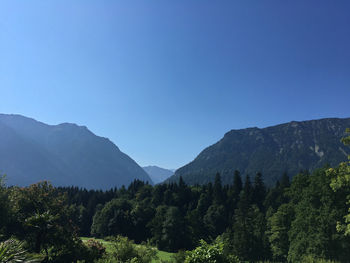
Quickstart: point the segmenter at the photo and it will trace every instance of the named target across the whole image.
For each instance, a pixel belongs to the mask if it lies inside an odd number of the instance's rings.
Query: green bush
[[[94,239],[89,239],[85,244],[87,248],[87,259],[84,261],[89,262],[93,262],[103,257],[106,252],[106,248],[104,247],[102,243]]]
[[[186,252],[182,250],[180,250],[180,251],[172,256],[172,261],[170,262],[177,263],[183,263],[185,260],[186,256]]]
[[[302,257],[302,262],[305,263],[337,263],[337,261],[335,261],[324,259],[318,258],[314,256],[310,255],[309,255]]]
[[[218,241],[213,244],[209,244],[207,243],[203,240],[200,241],[200,246],[191,251],[187,252],[187,257],[186,255],[185,263],[239,263],[239,259],[236,256],[232,255],[225,255],[224,250],[224,243],[222,242],[218,242]]]
[[[109,241],[111,241],[112,253],[111,253],[98,261],[96,262],[103,263],[151,263],[153,259],[157,259],[157,253],[156,249],[151,247],[147,244],[137,245],[126,237],[118,236],[114,238],[109,238]]]
[[[22,263],[20,262],[26,263],[35,262],[39,262],[39,260],[28,254],[26,250],[23,247],[23,242],[18,241],[14,239],[10,239],[8,240],[0,243],[0,262],[3,263]]]

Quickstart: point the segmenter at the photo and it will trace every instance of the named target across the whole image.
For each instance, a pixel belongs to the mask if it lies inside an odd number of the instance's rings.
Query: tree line
[[[249,261],[270,260],[299,262],[305,255],[343,261],[350,258],[350,241],[349,237],[337,231],[337,224],[342,221],[347,209],[345,201],[350,189],[334,192],[331,187],[331,177],[326,175],[329,168],[325,167],[310,174],[306,171],[296,175],[290,184],[288,175],[284,174],[274,187],[267,189],[261,173],[257,173],[252,180],[248,175],[242,180],[240,172],[234,172],[234,185],[222,185],[220,174],[216,175],[215,182],[204,185],[187,186],[180,177],[179,183],[163,184],[152,186],[136,180],[127,188],[115,189],[106,192],[82,190],[78,188],[59,188],[60,192],[68,193],[69,204],[75,211],[73,220],[80,230],[80,235],[89,235],[100,237],[119,235],[126,236],[138,243],[149,240],[161,250],[175,252],[179,250],[192,250],[198,245],[200,240],[211,242],[219,236],[223,237],[225,242],[240,259]]]
[[[94,253],[93,248],[88,248],[81,243],[80,236],[92,236],[102,238],[113,236],[125,236],[136,243],[147,242],[162,250],[172,252],[198,250],[211,244],[222,244],[226,254],[233,255],[243,261],[253,262],[267,260],[278,262],[306,262],[307,258],[334,260],[342,262],[350,262],[350,170],[349,161],[333,168],[325,167],[311,173],[304,171],[294,176],[291,182],[287,174],[283,174],[273,187],[267,188],[264,183],[262,174],[258,173],[252,178],[248,175],[242,177],[239,171],[233,172],[233,185],[222,185],[220,174],[216,174],[215,181],[204,185],[187,186],[181,178],[178,183],[162,184],[154,186],[135,179],[128,187],[114,188],[108,191],[88,190],[75,187],[54,187],[47,182],[43,182],[26,187],[7,187],[0,179],[0,241],[13,237],[25,241],[30,252],[43,253],[45,262],[75,262],[79,260],[92,261]],[[344,139],[345,144],[350,142],[349,137]]]

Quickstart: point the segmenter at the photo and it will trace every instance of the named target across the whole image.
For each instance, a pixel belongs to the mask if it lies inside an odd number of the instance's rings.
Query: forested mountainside
[[[0,212],[6,216],[0,218],[0,236],[4,238],[16,237],[21,240],[25,240],[29,251],[47,257],[41,262],[75,262],[80,259],[89,262],[134,262],[127,260],[111,261],[123,254],[128,260],[138,255],[131,253],[131,244],[125,243],[126,237],[137,242],[154,246],[163,251],[178,252],[173,260],[161,261],[170,263],[219,262],[228,263],[251,262],[304,262],[327,263],[349,262],[350,252],[350,237],[347,232],[350,226],[344,219],[349,216],[347,201],[350,191],[349,185],[343,177],[344,170],[349,171],[349,162],[337,167],[318,169],[311,174],[301,173],[293,177],[292,182],[284,175],[275,186],[267,189],[262,180],[261,174],[257,174],[252,178],[248,177],[242,178],[237,171],[234,176],[234,184],[222,186],[220,174],[215,175],[215,182],[198,186],[187,186],[181,179],[178,183],[151,185],[136,180],[126,188],[114,189],[106,191],[87,190],[75,187],[63,187],[55,188],[44,182],[25,187],[5,188],[0,180]],[[115,242],[109,255],[103,255],[105,242],[99,244],[93,241],[84,245],[77,236],[92,236]],[[140,260],[135,262],[150,263],[152,260]],[[91,259],[102,257],[101,261]]]
[[[213,183],[191,186],[186,184],[181,176],[177,183],[151,185],[136,179],[127,187],[113,188],[106,191],[85,189],[77,187],[55,187],[44,181],[25,187],[7,187],[2,176],[0,176],[0,214],[5,216],[0,217],[0,247],[4,250],[0,255],[0,262],[5,257],[11,256],[29,259],[36,259],[30,262],[100,262],[136,262],[149,263],[159,259],[153,246],[163,251],[174,252],[173,257],[161,262],[178,263],[198,263],[219,262],[228,263],[251,262],[304,262],[327,263],[349,262],[350,254],[350,230],[349,215],[350,184],[349,180],[350,162],[346,161],[335,166],[317,169],[311,173],[304,171],[293,176],[292,180],[285,174],[277,180],[274,186],[266,187],[261,173],[256,173],[253,178],[248,175],[243,176],[236,170],[233,175],[233,185],[223,185],[221,176],[217,172]],[[341,139],[345,149],[350,143],[350,135]],[[85,241],[80,236],[102,238],[102,242],[92,239]]]
[[[143,181],[152,183],[152,181],[146,172],[133,160],[127,155],[120,151],[118,147],[113,143],[109,139],[97,136],[90,131],[84,126],[68,123],[64,123],[57,125],[48,125],[26,117],[18,115],[12,115],[0,114],[0,173],[7,175],[7,185],[14,185],[25,186],[43,180],[50,180],[54,185],[61,186],[68,186],[72,185],[89,189],[109,189],[113,187],[119,187],[123,185],[129,185],[133,180],[138,179]]]
[[[341,138],[345,136],[345,129],[350,126],[350,118],[341,119],[337,118],[328,118],[324,119],[298,122],[294,121],[280,125],[264,128],[250,128],[230,131],[217,143],[205,149],[190,163],[178,169],[172,177],[168,179],[168,182],[177,182],[182,175],[184,181],[189,184],[202,184],[214,181],[215,174],[219,172],[222,177],[223,183],[232,183],[234,171],[238,170],[243,174],[249,174],[253,176],[258,172],[262,173],[265,181],[268,185],[272,185],[283,173],[293,176],[303,170],[313,170],[328,164],[332,166],[347,159],[349,151],[341,142]]]

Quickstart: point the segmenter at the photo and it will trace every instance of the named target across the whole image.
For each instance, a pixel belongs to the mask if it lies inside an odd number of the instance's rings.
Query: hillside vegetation
[[[164,184],[152,186],[137,179],[127,187],[107,191],[98,191],[75,188],[56,188],[47,182],[42,182],[26,187],[6,187],[2,177],[0,187],[0,262],[4,262],[11,257],[17,257],[16,262],[130,262],[148,263],[156,261],[160,262],[211,263],[259,262],[263,261],[278,262],[350,262],[350,161],[332,167],[326,166],[311,173],[301,172],[294,176],[291,183],[288,176],[283,174],[273,187],[266,187],[261,173],[256,173],[252,179],[247,175],[242,178],[239,171],[234,172],[231,185],[222,184],[220,173],[215,174],[214,183],[191,186],[187,185],[181,177],[178,183]],[[109,241],[107,243],[93,239],[83,242],[79,236],[91,236]],[[169,260],[161,260],[162,254],[158,250],[174,253]],[[350,144],[350,136],[341,140],[346,144]]]

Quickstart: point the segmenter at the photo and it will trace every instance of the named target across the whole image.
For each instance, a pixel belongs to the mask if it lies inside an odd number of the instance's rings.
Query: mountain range
[[[307,170],[311,171],[322,166],[327,165],[334,166],[341,162],[346,160],[350,149],[342,144],[341,138],[345,136],[345,129],[350,127],[350,118],[341,119],[337,118],[328,118],[324,119],[298,122],[294,121],[287,123],[265,128],[259,128],[255,127],[251,128],[236,130],[232,130],[225,134],[223,138],[213,145],[205,149],[190,163],[176,170],[175,174],[166,181],[169,182],[177,182],[181,175],[185,182],[189,184],[203,184],[209,182],[213,182],[216,173],[220,173],[222,178],[223,183],[232,183],[234,171],[237,170],[243,175],[255,176],[256,172],[261,172],[266,183],[270,185],[274,183],[280,178],[283,173],[287,173],[291,177],[302,170]]]
[[[347,160],[350,150],[340,142],[341,138],[345,136],[345,129],[350,126],[350,118],[341,119],[337,118],[332,118],[299,122],[295,121],[265,128],[251,128],[228,131],[220,141],[206,148],[190,163],[174,171],[169,170],[154,166],[141,167],[107,138],[97,136],[85,127],[70,123],[64,123],[57,125],[50,125],[19,115],[0,114],[0,174],[7,174],[7,185],[14,185],[25,186],[43,180],[50,180],[54,185],[67,186],[73,185],[90,189],[108,189],[113,187],[128,186],[135,178],[149,183],[174,182],[178,181],[181,175],[187,184],[202,184],[214,181],[215,173],[220,173],[224,184],[232,183],[234,171],[238,170],[243,175],[254,176],[257,172],[261,172],[265,181],[268,185],[275,183],[285,172],[291,177],[302,170],[312,170],[325,165],[336,166],[339,162]]]
[[[43,180],[50,180],[54,185],[65,186],[77,186],[89,189],[109,189],[113,187],[127,186],[135,179],[152,182],[149,176],[137,163],[124,153],[113,143],[109,139],[97,136],[90,131],[84,126],[68,123],[64,123],[57,125],[48,125],[20,115],[14,115],[0,114],[0,174],[7,174],[6,180],[8,185],[14,185],[25,186]]]
[[[143,167],[143,168],[147,173],[155,184],[161,183],[174,174],[174,171],[172,170],[166,169],[156,166],[145,166],[147,167]]]

